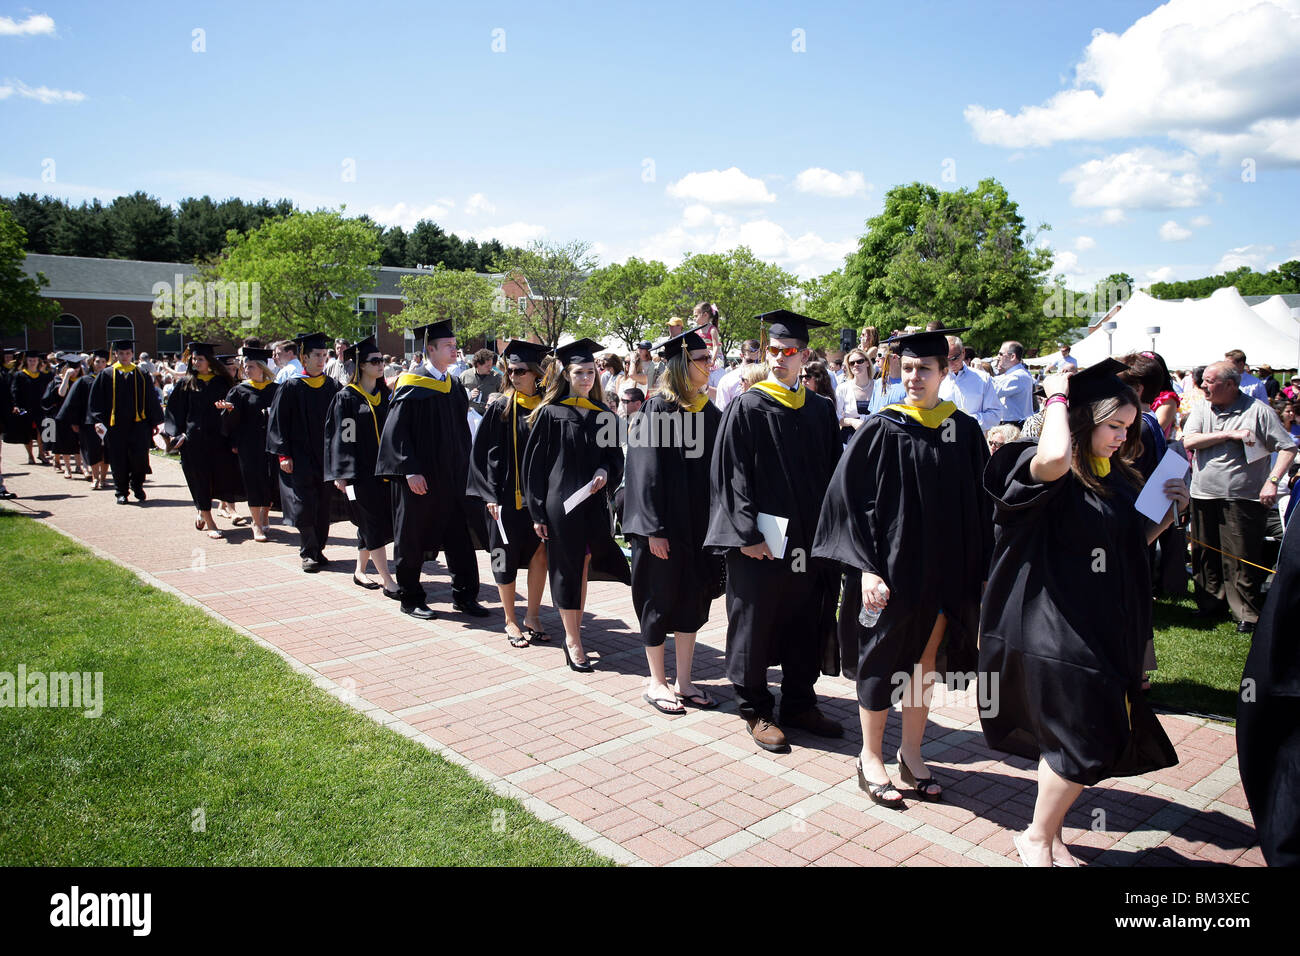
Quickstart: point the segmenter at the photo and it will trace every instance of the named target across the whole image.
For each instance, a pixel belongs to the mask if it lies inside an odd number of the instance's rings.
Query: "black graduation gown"
[[[541,407],[531,430],[523,461],[525,498],[532,520],[548,527],[547,560],[552,599],[559,610],[573,610],[581,607],[581,582],[586,554],[590,554],[589,580],[631,582],[628,564],[613,536],[608,493],[621,482],[625,461],[619,445],[616,414],[601,403],[598,411],[555,403]],[[595,472],[604,467],[608,478],[602,489],[565,514],[564,501],[593,479]]]
[[[516,507],[516,485],[523,494],[523,460],[530,430],[528,423],[530,410],[514,401],[513,397],[490,403],[474,437],[467,481],[467,493],[485,503],[500,504],[501,523],[505,528],[508,541],[503,542],[496,521],[489,516],[485,518],[486,536],[494,579],[497,584],[514,584],[519,569],[528,567],[540,543],[526,501]],[[502,418],[504,408],[508,417]]]
[[[813,681],[826,646],[834,644],[834,600],[839,596],[831,566],[814,559],[811,554],[821,505],[841,451],[833,402],[806,389],[802,408],[789,408],[759,388],[750,388],[725,406],[711,462],[711,494],[715,501],[704,545],[726,555],[728,631],[726,649],[727,678],[737,687],[766,687],[766,670],[771,666],[806,668],[811,658]],[[756,523],[759,512],[788,519],[786,548],[783,559],[751,559],[738,549],[764,541]],[[781,707],[794,715],[800,708],[787,709],[788,694]],[[811,707],[816,699],[799,702]]]
[[[76,434],[82,457],[87,465],[94,465],[100,463],[104,456],[103,444],[89,419],[89,402],[92,386],[96,377],[96,373],[85,373],[72,384],[58,413],[58,421],[65,424],[70,428],[75,425],[78,429]]]
[[[710,468],[722,412],[710,401],[698,412],[686,411],[656,395],[647,400],[629,428],[622,527],[631,547],[632,596],[646,646],[662,645],[668,632],[696,633],[707,622],[711,603],[721,592],[723,575],[720,555],[703,548],[711,513]],[[669,558],[656,558],[649,549],[649,537],[668,538]]]
[[[422,565],[444,551],[452,582],[453,598],[471,598],[477,593],[478,581],[470,527],[472,516],[466,492],[471,440],[467,417],[468,401],[466,390],[449,375],[447,391],[421,383],[433,381],[420,373],[408,379],[401,375],[393,392],[384,426],[375,468],[377,477],[389,478],[393,508],[395,575],[403,592],[403,605],[424,604],[425,593],[419,582]],[[423,475],[428,491],[421,496],[410,489],[407,478],[412,475]]]
[[[279,386],[272,381],[259,389],[244,381],[230,389],[225,399],[235,407],[222,412],[221,423],[222,432],[234,451],[244,492],[250,507],[272,507],[278,500],[278,459],[267,451],[267,425],[271,406]]]
[[[105,449],[117,493],[124,496],[132,485],[138,491],[142,486],[145,475],[149,473],[148,451],[151,447],[154,428],[165,420],[159,395],[149,378],[136,366],[129,372],[119,369],[115,363],[96,376],[91,388],[88,417],[91,425],[102,424],[106,426]]]
[[[60,376],[53,376],[49,382],[42,398],[41,408],[42,412],[42,430],[46,428],[45,422],[54,421],[54,440],[46,446],[46,450],[61,455],[74,455],[79,453],[80,449],[77,433],[72,430],[70,421],[59,417],[62,408],[76,383],[75,380],[69,387],[65,395],[59,396]]]
[[[1236,735],[1240,775],[1265,860],[1271,866],[1300,866],[1300,520],[1293,517],[1283,539],[1275,576],[1258,620],[1244,669],[1242,691],[1238,698]]]
[[[1029,469],[1037,444],[1017,441],[1002,448],[985,469],[984,487],[995,503],[995,547],[981,618],[980,679],[988,683],[980,696],[981,722],[989,747],[1036,760],[1040,753],[1058,776],[1088,786],[1108,777],[1136,775],[1176,764],[1178,757],[1140,689],[1143,648],[1152,635],[1152,604],[1143,518],[1134,506],[1138,492],[1114,469],[1103,481],[1110,498],[1089,491],[1070,473],[1049,484],[1034,482]]]
[[[213,500],[231,502],[245,499],[240,479],[238,462],[222,429],[222,412],[214,403],[224,400],[230,389],[229,379],[214,375],[207,381],[187,377],[174,387],[165,410],[165,433],[174,438],[186,437],[180,448],[182,468],[195,509],[206,511],[211,509]]]
[[[860,705],[875,711],[888,709],[902,688],[901,673],[910,673],[921,657],[940,611],[948,622],[935,669],[957,687],[975,678],[977,659],[976,644],[982,582],[986,579],[992,550],[991,505],[980,484],[989,453],[979,423],[960,410],[932,429],[895,410],[885,409],[867,419],[851,439],[837,467],[822,508],[813,555],[839,562],[849,573],[841,601],[838,630],[855,668],[844,675],[856,678]],[[866,630],[857,620],[861,609],[861,575],[865,571],[881,576],[891,591],[890,600],[875,627]]]
[[[273,397],[268,419],[266,451],[277,458],[281,499],[286,520],[300,530],[309,526],[324,533],[312,536],[311,545],[323,547],[328,529],[328,511],[331,486],[326,485],[324,475],[325,422],[330,404],[340,387],[337,381],[325,376],[321,385],[314,387],[300,376],[282,382]],[[293,471],[289,475],[279,469],[278,456],[290,457],[293,462]]]
[[[28,443],[36,440],[42,415],[42,403],[47,387],[54,377],[52,372],[42,372],[33,378],[27,374],[23,367],[11,372],[9,395],[11,403],[9,425],[6,430],[4,440],[9,443]],[[13,414],[12,407],[19,408],[18,414]]]
[[[389,389],[381,377],[377,383],[378,403],[373,406],[352,386],[344,386],[335,395],[329,409],[325,426],[325,481],[347,480],[356,498],[348,500],[349,515],[357,528],[358,548],[366,551],[382,548],[393,541],[392,503],[388,480],[375,475],[380,438],[388,413]]]

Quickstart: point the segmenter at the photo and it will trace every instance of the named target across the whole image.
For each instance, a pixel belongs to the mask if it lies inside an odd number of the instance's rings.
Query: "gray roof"
[[[1244,302],[1249,306],[1253,306],[1262,303],[1274,297],[1270,295],[1251,295],[1247,296],[1242,296]],[[1300,308],[1300,294],[1281,294],[1281,297],[1289,308]]]
[[[41,292],[48,298],[114,298],[154,301],[153,286],[159,282],[174,283],[177,273],[187,279],[198,273],[198,268],[190,263],[145,261],[62,256],[30,253],[26,256],[23,266],[29,276],[41,271],[50,282]],[[429,270],[385,266],[377,268],[377,283],[369,292],[378,296],[401,297],[400,280],[402,276],[428,274]],[[491,274],[481,274],[498,282],[503,276]]]

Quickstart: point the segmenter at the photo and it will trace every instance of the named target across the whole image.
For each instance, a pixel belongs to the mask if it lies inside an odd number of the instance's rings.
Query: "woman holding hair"
[[[389,571],[386,547],[394,538],[389,481],[375,475],[380,440],[388,410],[389,390],[383,376],[383,355],[371,337],[341,351],[339,362],[351,362],[353,369],[348,385],[334,393],[325,421],[324,478],[346,496],[351,519],[357,528],[358,555],[352,580],[354,584],[368,590],[383,588],[386,596],[398,600],[400,592]],[[368,563],[373,563],[382,583],[376,583],[365,577]]]
[[[543,398],[528,418],[531,429],[523,460],[523,493],[538,537],[546,546],[551,594],[564,626],[566,662],[572,670],[585,673],[593,670],[583,650],[580,628],[588,578],[631,582],[627,562],[612,535],[607,489],[619,486],[625,460],[616,437],[617,415],[603,404],[594,359],[602,346],[587,338],[555,349],[556,362]]]
[[[227,394],[233,385],[225,366],[216,360],[213,345],[206,343],[190,343],[188,370],[183,381],[175,387],[165,410],[165,432],[175,440],[174,448],[180,451],[183,472],[197,513],[195,530],[206,530],[209,538],[218,539],[224,535],[216,526],[212,512],[212,500],[233,501],[243,496],[239,486],[238,464],[221,430],[221,416]]]
[[[983,482],[996,507],[997,538],[981,620],[980,673],[997,682],[996,708],[981,700],[981,722],[989,747],[1038,761],[1038,792],[1031,824],[1014,841],[1023,863],[1030,866],[1077,866],[1063,840],[1063,818],[1084,788],[1110,777],[1143,774],[1176,764],[1178,756],[1140,690],[1142,651],[1152,632],[1152,605],[1146,548],[1190,501],[1182,479],[1166,481],[1162,492],[1173,506],[1157,525],[1134,508],[1142,480],[1130,464],[1140,447],[1139,398],[1115,376],[1126,366],[1108,358],[1071,377],[1052,375],[1044,383],[1048,397],[1039,441],[1010,443],[989,463]]]
[[[278,490],[278,466],[275,458],[266,451],[267,417],[278,387],[268,364],[272,354],[272,350],[245,346],[239,350],[244,379],[227,392],[225,399],[216,405],[222,410],[221,431],[230,442],[235,454],[252,518],[254,541],[267,542],[270,522],[269,514]]]
[[[505,389],[487,409],[474,438],[468,474],[467,494],[483,500],[488,516],[487,533],[492,569],[505,614],[505,633],[512,647],[521,648],[550,641],[540,624],[540,606],[546,579],[547,557],[527,509],[523,490],[522,463],[530,432],[530,416],[542,400],[544,345],[518,340],[509,342],[504,351],[506,367]],[[527,608],[522,629],[517,619],[515,604],[518,569],[528,568]]]
[[[822,506],[813,556],[833,560],[861,576],[856,586],[846,581],[840,611],[842,653],[856,647],[856,677],[863,745],[857,766],[859,787],[877,804],[898,810],[904,807],[902,796],[889,780],[884,764],[883,735],[892,704],[902,697],[902,740],[897,756],[900,777],[922,800],[938,801],[943,788],[925,769],[921,751],[933,681],[938,669],[956,675],[974,671],[981,591],[992,546],[991,508],[979,482],[989,451],[977,422],[937,395],[947,369],[947,338],[964,328],[898,336],[889,340],[900,358],[906,401],[886,406],[863,422],[841,457]],[[863,622],[860,616],[864,604],[875,620]]]
[[[707,622],[711,601],[722,593],[720,559],[703,549],[710,516],[710,466],[722,413],[707,398],[710,353],[703,337],[692,329],[664,342],[658,352],[667,363],[658,391],[645,402],[635,428],[657,441],[635,441],[635,432],[629,436],[623,528],[631,548],[632,593],[651,675],[643,699],[663,714],[683,715],[683,703],[702,709],[714,708],[717,703],[690,680],[697,631]],[[664,645],[669,631],[674,634],[677,679],[675,688],[667,683]]]

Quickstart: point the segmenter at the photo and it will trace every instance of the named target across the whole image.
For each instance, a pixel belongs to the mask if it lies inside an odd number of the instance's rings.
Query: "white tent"
[[[1274,329],[1288,335],[1294,335],[1300,327],[1300,310],[1291,309],[1281,295],[1275,295],[1270,298],[1250,307]]]
[[[1118,324],[1109,341],[1106,331],[1101,326],[1073,346],[1072,354],[1083,368],[1112,355],[1152,349],[1152,335],[1145,331],[1153,326],[1161,329],[1155,336],[1155,351],[1160,353],[1171,370],[1187,369],[1221,360],[1227,350],[1242,349],[1250,365],[1270,364],[1276,369],[1296,367],[1300,349],[1300,322],[1288,333],[1277,328],[1245,304],[1235,287],[1217,289],[1209,298],[1176,302],[1156,299],[1138,290],[1112,318]]]

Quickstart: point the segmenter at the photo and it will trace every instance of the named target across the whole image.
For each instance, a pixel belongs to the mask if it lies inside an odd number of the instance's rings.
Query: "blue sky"
[[[761,256],[808,277],[836,268],[893,184],[921,179],[948,188],[997,177],[1031,223],[1048,222],[1058,267],[1077,288],[1116,270],[1149,281],[1193,277],[1243,264],[1265,269],[1300,252],[1300,0],[1183,0],[1155,3],[844,3],[468,4],[400,3],[52,3],[18,7],[0,0],[0,193],[45,192],[79,201],[142,189],[170,203],[189,195],[292,198],[305,208],[340,205],[407,228],[426,215],[463,236],[589,240],[604,262],[641,254],[674,263],[685,254],[748,244]]]

